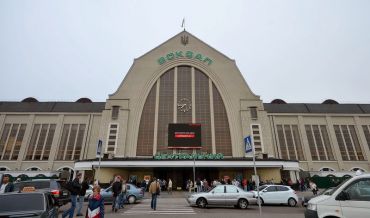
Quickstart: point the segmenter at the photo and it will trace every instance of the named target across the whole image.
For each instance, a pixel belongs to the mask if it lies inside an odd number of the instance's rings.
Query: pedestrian
[[[69,214],[69,218],[73,218],[75,209],[76,208],[77,196],[80,194],[81,188],[80,180],[82,176],[81,172],[76,175],[76,177],[72,182],[68,182],[67,184],[67,188],[71,193],[71,207],[67,210],[63,212],[62,217],[63,218],[67,217]]]
[[[303,178],[300,179],[300,185],[302,193],[304,190],[305,192],[305,182]]]
[[[193,187],[193,183],[189,178],[188,183],[188,188],[190,194]]]
[[[198,177],[196,183],[197,189],[197,193],[200,193],[202,191],[201,188],[201,182],[199,178]]]
[[[317,186],[312,180],[311,182],[310,180],[309,185],[313,193],[313,195],[317,195],[317,190],[318,192]]]
[[[0,190],[0,194],[1,193],[13,192],[14,190],[14,186],[12,182],[10,182],[9,175],[4,175],[2,183]]]
[[[126,182],[125,180],[122,180],[122,187],[121,191],[120,200],[119,208],[124,208],[124,204],[126,200],[127,187]]]
[[[117,212],[119,208],[120,198],[120,196],[122,189],[121,177],[120,176],[116,176],[115,181],[112,185],[113,198],[112,209],[113,212]]]
[[[81,190],[78,197],[77,208],[77,215],[75,216],[83,216],[83,213],[82,215],[81,210],[83,205],[86,192],[86,191],[89,187],[90,180],[91,179],[87,178],[81,183]]]
[[[244,178],[242,181],[242,184],[243,190],[247,190],[248,192],[247,187],[247,179]]]
[[[168,194],[170,194],[171,193],[172,195],[172,181],[169,177],[168,186]]]
[[[94,186],[93,189],[93,194],[89,197],[88,202],[87,210],[86,215],[87,218],[104,218],[104,200],[100,193],[100,189],[101,190],[99,186]]]
[[[159,183],[155,177],[153,177],[153,181],[150,185],[149,190],[149,194],[150,192],[152,196],[151,203],[151,208],[154,210],[156,210],[157,201],[157,197],[160,193],[160,187]]]

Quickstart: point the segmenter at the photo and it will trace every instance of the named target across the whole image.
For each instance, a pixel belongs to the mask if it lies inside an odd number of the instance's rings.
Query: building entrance
[[[173,185],[173,190],[186,190],[186,184],[189,179],[193,181],[194,179],[193,172],[193,168],[154,168],[153,171],[154,176],[160,179],[165,179],[168,183],[169,177],[172,181]],[[203,180],[205,179],[207,180],[209,184],[215,179],[219,179],[219,170],[216,168],[196,168],[195,171],[195,179],[199,178],[199,179]]]

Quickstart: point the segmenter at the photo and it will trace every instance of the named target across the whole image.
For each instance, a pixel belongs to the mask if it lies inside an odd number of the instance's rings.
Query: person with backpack
[[[115,179],[115,181],[112,186],[113,195],[113,199],[112,210],[115,212],[117,212],[119,208],[120,198],[120,196],[122,189],[121,177],[119,176],[118,175]]]
[[[160,187],[159,183],[155,177],[154,176],[153,181],[150,185],[149,189],[149,193],[153,194],[152,195],[151,204],[151,208],[154,210],[156,210],[157,198],[157,197],[160,193]]]
[[[80,180],[82,176],[81,172],[76,175],[76,177],[74,180],[67,183],[67,189],[70,191],[71,195],[71,207],[67,210],[63,212],[62,217],[63,218],[67,217],[69,214],[69,218],[73,218],[75,209],[76,208],[77,196],[80,194],[81,188]]]

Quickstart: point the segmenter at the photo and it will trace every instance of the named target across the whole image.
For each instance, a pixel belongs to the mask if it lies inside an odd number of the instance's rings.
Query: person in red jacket
[[[92,196],[89,197],[88,201],[88,205],[86,214],[86,218],[104,218],[104,200],[102,196],[100,194],[100,190],[101,190],[99,186],[94,186],[93,188],[93,192]]]

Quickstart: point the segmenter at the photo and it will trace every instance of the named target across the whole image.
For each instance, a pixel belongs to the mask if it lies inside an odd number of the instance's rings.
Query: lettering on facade
[[[183,153],[173,154],[165,154],[157,153],[153,158],[156,160],[177,160],[175,159],[184,160],[191,160],[195,159],[200,160],[217,160],[224,159],[224,155],[221,153],[212,154],[208,153],[202,154],[187,154]]]
[[[207,64],[210,65],[213,63],[212,59],[203,55],[202,54],[191,51],[174,51],[176,52],[171,52],[161,57],[157,60],[160,66],[168,61],[171,61],[178,58],[182,58],[195,59],[199,61]]]

